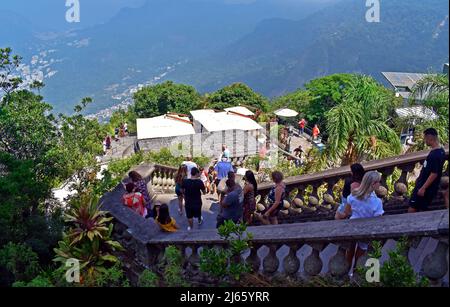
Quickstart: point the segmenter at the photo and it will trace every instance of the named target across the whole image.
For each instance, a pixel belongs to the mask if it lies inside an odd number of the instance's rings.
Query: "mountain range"
[[[69,113],[77,102],[84,96],[94,97],[94,102],[87,111],[94,112],[130,99],[133,92],[144,85],[169,80],[193,85],[201,92],[210,92],[234,82],[244,82],[259,92],[270,97],[278,96],[301,87],[312,78],[334,73],[354,72],[371,75],[382,82],[381,71],[406,71],[415,72],[440,71],[443,63],[448,61],[449,4],[447,0],[385,0],[381,2],[381,19],[379,23],[370,23],[365,20],[366,10],[365,1],[341,0],[148,0],[140,7],[120,7],[117,0],[117,6],[102,14],[98,24],[91,20],[81,27],[55,31],[49,22],[35,26],[33,20],[15,12],[0,10],[0,46],[12,46],[15,52],[24,55],[25,65],[20,72],[43,79],[46,84],[43,94],[58,112]]]

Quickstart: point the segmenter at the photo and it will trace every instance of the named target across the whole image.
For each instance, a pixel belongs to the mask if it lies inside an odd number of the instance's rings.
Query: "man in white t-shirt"
[[[190,179],[191,179],[191,171],[194,167],[197,168],[198,168],[197,164],[196,163],[192,161],[192,157],[188,156],[186,161],[183,162],[182,165],[186,165],[187,167],[187,178]]]

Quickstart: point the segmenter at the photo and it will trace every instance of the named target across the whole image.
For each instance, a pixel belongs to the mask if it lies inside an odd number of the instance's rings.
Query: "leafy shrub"
[[[150,287],[148,288],[158,287],[159,282],[159,278],[158,275],[153,272],[149,270],[144,270],[139,277],[138,284],[139,287]]]
[[[28,246],[25,244],[17,244],[10,242],[3,247],[0,251],[0,266],[4,267],[8,273],[12,275],[15,281],[23,281],[27,282],[30,281],[39,274],[40,270],[38,259],[38,255]]]
[[[232,221],[226,221],[223,225],[219,227],[218,232],[221,238],[227,242],[227,248],[207,248],[202,250],[200,254],[200,270],[213,276],[214,277],[222,279],[227,277],[231,277],[235,280],[240,280],[243,274],[251,272],[251,267],[242,262],[242,254],[250,248],[250,241],[253,237],[251,233],[246,232],[247,228],[247,224],[236,224]]]
[[[364,282],[362,286],[370,287],[374,286],[391,287],[425,287],[429,284],[426,278],[418,276],[414,271],[414,270],[409,263],[406,255],[408,250],[407,248],[408,244],[405,238],[399,241],[398,241],[395,249],[389,252],[389,259],[385,262],[383,264],[380,269],[380,283],[378,284]],[[369,255],[370,258],[380,259],[382,255],[382,249],[383,245],[378,241],[374,241],[372,244],[373,251]],[[366,276],[367,268],[358,266],[357,271],[360,276]]]
[[[97,276],[96,281],[96,286],[101,287],[129,287],[130,285],[121,267],[120,263],[116,263],[113,267],[106,269],[101,270],[101,273]]]
[[[54,287],[53,283],[52,282],[48,277],[41,275],[39,275],[30,282],[29,283],[21,281],[16,282],[11,286],[14,287],[18,288],[21,287],[35,287],[37,288]]]
[[[172,246],[168,246],[165,251],[163,262],[163,275],[165,284],[170,287],[183,287],[188,286],[186,282],[183,278],[182,272],[183,258],[180,251],[176,247]]]

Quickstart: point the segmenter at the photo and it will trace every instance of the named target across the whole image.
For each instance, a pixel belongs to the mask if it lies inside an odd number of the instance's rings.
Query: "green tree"
[[[302,110],[305,115],[306,120],[311,124],[309,125],[317,124],[320,126],[326,126],[326,112],[334,107],[339,105],[343,102],[346,90],[354,80],[356,76],[352,74],[335,74],[333,75],[327,76],[315,79],[306,84],[305,87],[308,92],[311,99],[304,110]]]
[[[362,76],[358,76],[348,84],[343,102],[336,106],[326,113],[327,124],[326,129],[329,135],[327,149],[330,158],[336,162],[340,162],[345,165],[364,160],[378,159],[399,154],[401,150],[400,138],[397,134],[389,125],[389,118],[398,102],[395,98],[394,94],[387,90],[370,77]]]
[[[249,87],[242,83],[236,83],[225,87],[209,95],[208,98],[207,107],[221,110],[230,107],[234,107],[240,105],[245,105],[257,108],[264,112],[268,110],[268,102],[266,98],[259,94],[255,92]]]
[[[134,111],[138,117],[152,117],[162,115],[168,112],[173,112],[187,114],[192,110],[197,108],[201,102],[201,95],[191,86],[180,84],[176,84],[170,81],[160,84],[143,88],[134,94]]]
[[[5,97],[0,102],[0,108],[8,104],[10,100],[9,98],[10,94],[18,88],[22,82],[21,78],[16,76],[16,71],[20,64],[22,58],[17,55],[12,55],[12,48],[0,48],[0,89],[5,93]]]
[[[447,75],[441,74],[436,75],[429,75],[418,81],[413,89],[411,97],[413,97],[412,104],[417,104],[419,99],[423,100],[424,105],[433,109],[439,117],[435,120],[423,121],[416,126],[416,132],[415,139],[416,145],[413,149],[418,150],[425,149],[426,145],[424,144],[422,132],[427,128],[432,127],[438,130],[441,143],[448,144],[449,140],[449,79]]]

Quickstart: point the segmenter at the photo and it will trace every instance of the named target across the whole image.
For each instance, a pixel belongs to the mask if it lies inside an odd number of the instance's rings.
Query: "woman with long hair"
[[[277,217],[280,210],[282,210],[286,196],[286,186],[282,179],[284,179],[283,174],[279,171],[274,171],[271,175],[272,181],[276,184],[270,191],[268,196],[269,208],[265,210],[265,211],[260,221],[264,224],[270,224],[274,225],[278,224],[278,219]]]
[[[151,216],[152,208],[151,199],[149,194],[147,185],[145,181],[139,173],[135,171],[131,171],[128,175],[131,180],[135,185],[136,186],[136,190],[142,194],[144,198],[146,208],[148,213],[146,217],[147,218]]]
[[[243,210],[243,217],[244,221],[247,225],[251,225],[253,220],[253,215],[256,209],[256,202],[255,198],[257,191],[257,183],[253,172],[249,170],[244,175],[245,185],[243,191],[244,195]]]
[[[181,165],[178,170],[175,177],[175,182],[176,184],[175,191],[178,198],[178,202],[179,206],[178,212],[180,216],[183,214],[183,195],[181,187],[183,180],[187,178],[187,169],[188,169],[186,165]]]
[[[351,193],[353,191],[359,187],[362,181],[365,171],[362,165],[357,163],[351,165],[350,170],[351,168],[352,177],[345,179],[344,187],[342,193],[342,199],[341,204],[335,214],[335,219],[344,219],[344,212],[348,197]]]
[[[174,218],[170,216],[169,209],[167,204],[162,204],[159,209],[158,214],[155,220],[157,224],[161,229],[162,230],[166,232],[176,232],[179,228]]]
[[[368,218],[377,217],[383,215],[384,213],[382,201],[376,196],[375,192],[380,186],[381,178],[381,174],[376,171],[370,171],[365,174],[359,187],[355,189],[347,199],[347,202],[344,213],[344,217],[350,217],[350,219]],[[361,256],[365,254],[368,248],[368,244],[364,242],[358,242],[351,247],[351,248],[347,253],[347,260],[351,266],[353,262],[353,258],[355,259],[355,263]]]

